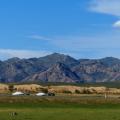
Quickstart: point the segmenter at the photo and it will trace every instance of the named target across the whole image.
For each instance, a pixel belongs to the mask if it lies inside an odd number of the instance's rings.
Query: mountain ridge
[[[29,81],[36,82],[63,82],[68,83],[75,82],[73,83],[88,82],[107,82],[120,81],[120,59],[112,57],[108,57],[100,59],[78,59],[78,60],[68,55],[61,54],[57,53],[53,53],[53,54],[38,58],[31,58],[27,59],[13,58],[3,61],[0,61],[0,82],[4,83],[19,82],[17,83],[24,82],[31,82]]]

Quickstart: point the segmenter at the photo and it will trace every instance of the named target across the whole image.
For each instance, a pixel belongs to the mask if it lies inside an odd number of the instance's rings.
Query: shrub
[[[64,90],[63,93],[70,94],[72,94],[72,92],[68,90]]]
[[[84,89],[83,92],[83,94],[91,94],[91,93],[88,89]]]
[[[41,91],[45,93],[48,93],[48,89],[46,88],[40,88],[40,92]]]
[[[80,91],[76,89],[75,92],[76,94],[80,94]]]
[[[9,85],[8,88],[9,91],[12,92],[14,91],[14,85]]]

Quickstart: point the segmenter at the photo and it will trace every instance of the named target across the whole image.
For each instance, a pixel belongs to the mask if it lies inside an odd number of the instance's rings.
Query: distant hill
[[[81,83],[86,82],[84,83],[91,82],[111,82],[120,81],[120,59],[115,58],[111,57],[107,57],[102,59],[81,59],[77,60],[67,55],[57,53],[53,53],[53,54],[43,57],[37,58],[24,59],[14,58],[9,59],[5,61],[0,61],[0,82],[4,83],[15,82],[56,82],[75,83]]]

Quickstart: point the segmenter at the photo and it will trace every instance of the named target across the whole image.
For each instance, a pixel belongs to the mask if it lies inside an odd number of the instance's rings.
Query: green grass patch
[[[120,109],[115,109],[117,108],[107,105],[103,106],[105,107],[96,106],[96,105],[92,107],[92,106],[81,105],[77,106],[74,104],[67,106],[69,105],[61,104],[62,105],[55,104],[53,105],[44,104],[45,106],[44,108],[43,105],[38,104],[38,107],[29,105],[23,104],[26,106],[22,107],[23,106],[17,104],[13,104],[9,106],[7,106],[8,104],[5,106],[0,107],[0,119],[3,120],[41,120],[39,119],[44,120],[74,120],[72,119],[79,120],[119,120],[120,116]],[[17,112],[17,114],[16,116],[12,116],[11,113],[13,112]],[[48,107],[46,106],[48,105]],[[119,107],[120,108],[120,104]]]
[[[0,97],[0,120],[120,120],[120,104],[119,99],[110,99],[106,100],[102,98],[87,98],[73,97],[74,96],[70,97],[26,97]],[[17,113],[17,115],[12,115],[13,111]]]

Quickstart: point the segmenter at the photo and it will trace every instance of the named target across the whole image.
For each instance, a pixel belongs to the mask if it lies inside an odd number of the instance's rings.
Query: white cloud
[[[63,53],[64,54],[68,54],[76,58],[93,58],[97,57],[114,56],[117,50],[120,50],[120,49],[115,50],[114,49],[119,48],[120,48],[119,43],[120,45],[120,32],[115,30],[109,31],[107,31],[103,30],[105,31],[99,34],[94,34],[83,36],[55,36],[50,38],[50,43],[53,47],[55,52]],[[113,54],[112,52],[113,50],[115,51]],[[108,49],[108,52],[103,52],[106,51],[107,51]],[[46,38],[45,36],[44,38]],[[50,47],[49,49],[51,49]]]
[[[43,40],[47,40],[48,41],[53,39],[46,37],[38,35],[30,35],[32,36],[27,36],[32,39]]]
[[[118,18],[120,18],[120,0],[91,0],[89,10],[92,10],[90,11],[101,13],[110,15],[114,16]],[[118,28],[120,28],[120,20],[118,21],[114,23],[113,22],[113,27]]]
[[[89,9],[92,11],[106,14],[112,15],[118,17],[120,17],[120,0],[91,0]]]
[[[119,48],[120,38],[120,32],[118,31],[119,32],[113,31],[106,31],[105,33],[105,31],[101,34],[81,36],[56,36],[49,38],[51,39],[50,44],[55,48],[53,49],[59,51],[57,52],[66,51],[79,51],[79,49],[86,49],[90,48],[94,49],[99,48],[111,48],[115,47]],[[117,23],[113,25],[115,26],[113,27],[118,27],[118,23]]]
[[[111,31],[113,32],[107,32],[100,34],[85,36],[87,37],[81,36],[68,36],[64,37],[64,35],[62,39],[62,37],[55,41],[53,41],[54,46],[58,46],[57,47],[62,49],[67,50],[79,51],[81,49],[85,49],[92,48],[90,49],[103,48],[114,48],[112,47],[117,48],[115,47],[119,48],[120,38],[119,31],[118,33]]]
[[[8,49],[0,49],[0,58],[5,59],[7,59],[13,57],[26,58],[39,57],[41,57],[49,54],[52,52],[46,51],[40,51],[26,50],[22,50]]]
[[[113,27],[118,28],[120,28],[120,20],[116,22],[113,24]]]

